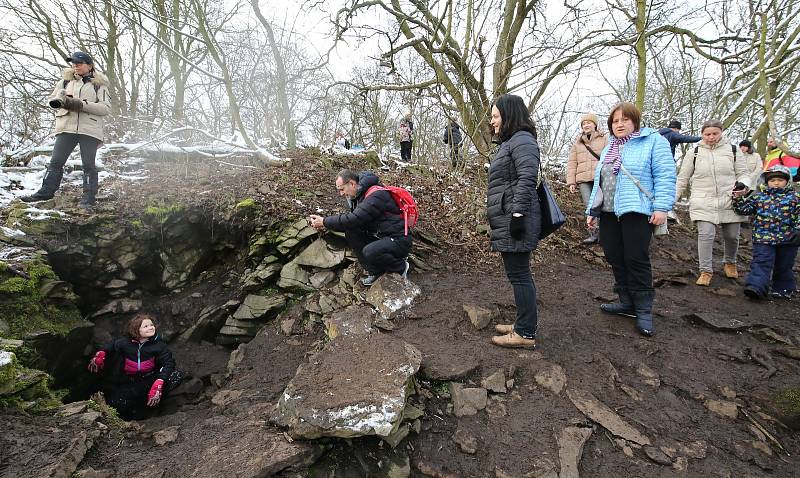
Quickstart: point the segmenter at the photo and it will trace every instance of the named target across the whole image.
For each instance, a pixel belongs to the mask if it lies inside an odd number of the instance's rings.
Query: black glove
[[[519,240],[523,238],[525,234],[526,229],[525,224],[525,220],[524,216],[516,216],[512,215],[510,223],[510,234],[512,238]]]
[[[49,105],[50,107],[55,109],[59,109],[63,107],[63,102],[60,98],[56,98],[49,101]]]
[[[78,112],[82,110],[84,103],[79,99],[67,96],[64,101],[63,108],[72,111]]]
[[[790,233],[787,239],[787,244],[794,246],[800,246],[800,231],[796,231],[791,233]]]

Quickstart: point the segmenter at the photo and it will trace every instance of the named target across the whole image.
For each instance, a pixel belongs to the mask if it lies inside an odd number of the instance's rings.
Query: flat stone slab
[[[320,238],[313,242],[295,258],[296,264],[324,269],[330,269],[335,267],[343,262],[345,258],[345,251],[332,249],[324,239]]]
[[[586,442],[592,435],[593,429],[584,427],[565,427],[558,436],[560,467],[561,472],[560,476],[565,477],[575,478],[579,477],[579,465],[582,455],[584,446]]]
[[[233,319],[246,320],[258,319],[285,306],[286,302],[286,297],[282,295],[265,296],[252,294],[247,296],[233,315]]]
[[[751,323],[735,318],[712,313],[694,313],[683,316],[692,322],[699,322],[706,326],[718,331],[731,331],[731,332],[743,330],[762,324]]]
[[[614,435],[629,441],[643,446],[652,444],[649,439],[635,428],[627,423],[616,413],[609,407],[600,401],[589,392],[581,390],[567,390],[567,395],[575,406],[587,417],[605,428]]]
[[[420,367],[421,353],[411,345],[385,334],[373,333],[368,335],[342,336],[328,343],[323,350],[301,365],[281,396],[270,421],[287,428],[292,437],[311,439],[323,437],[349,438],[370,435],[388,437],[399,427],[410,391],[410,380]]]

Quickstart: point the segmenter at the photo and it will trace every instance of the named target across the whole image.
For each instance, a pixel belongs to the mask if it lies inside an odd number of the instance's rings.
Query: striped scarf
[[[622,152],[624,144],[636,137],[640,136],[640,131],[636,131],[631,134],[623,138],[619,138],[612,136],[611,145],[604,159],[604,164],[609,164],[613,163],[613,174],[618,175],[621,166]]]

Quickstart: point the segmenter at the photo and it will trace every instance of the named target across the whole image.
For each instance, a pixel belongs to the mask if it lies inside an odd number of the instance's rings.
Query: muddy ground
[[[279,476],[375,476],[364,462],[408,458],[411,476],[469,477],[542,476],[548,463],[559,464],[557,435],[568,424],[592,425],[567,396],[570,390],[587,390],[647,436],[657,448],[676,449],[701,441],[706,451],[661,465],[646,455],[644,450],[620,442],[598,425],[585,445],[579,468],[584,477],[718,476],[722,477],[797,476],[800,438],[770,419],[769,397],[788,386],[800,386],[800,363],[776,353],[782,339],[799,346],[800,301],[751,302],[741,294],[741,280],[724,279],[719,271],[709,289],[695,286],[695,239],[689,227],[679,226],[653,242],[654,273],[658,289],[656,303],[656,336],[646,339],[637,333],[632,319],[600,314],[599,303],[612,299],[610,270],[603,261],[599,247],[579,246],[583,234],[576,196],[564,197],[564,205],[574,218],[557,236],[545,241],[532,262],[539,303],[539,348],[535,351],[506,350],[489,344],[494,323],[513,321],[513,297],[498,256],[488,252],[485,237],[470,232],[475,222],[421,223],[423,229],[440,240],[441,250],[428,258],[433,272],[412,271],[409,278],[423,289],[421,296],[390,333],[416,346],[423,354],[423,368],[447,369],[457,366],[469,371],[456,381],[480,386],[481,378],[502,369],[514,383],[507,393],[491,394],[489,407],[473,416],[456,417],[449,411],[447,383],[419,376],[419,393],[412,401],[425,409],[420,434],[412,433],[394,451],[372,439],[290,444],[266,421],[271,408],[298,367],[324,336],[321,325],[299,336],[284,337],[273,323],[246,347],[231,377],[225,377],[227,351],[217,347],[205,354],[190,350],[177,352],[180,367],[200,370],[208,389],[195,402],[180,406],[176,413],[150,419],[98,440],[79,468],[103,469],[119,477],[241,476],[248,468],[248,455],[285,453],[303,458]],[[778,336],[764,337],[757,325],[737,331],[719,331],[688,317],[698,313],[770,327]],[[461,304],[480,305],[500,312],[489,326],[478,331],[467,319]],[[560,365],[566,378],[566,389],[556,394],[536,383],[536,373]],[[707,409],[709,399],[737,403],[738,417],[723,417]],[[298,193],[305,202],[323,201],[334,208],[332,183],[318,182],[318,199]],[[476,439],[475,454],[466,453],[452,440],[456,431]],[[426,178],[425,189],[452,190],[458,179]],[[180,426],[177,439],[160,446],[154,442],[153,433]],[[424,198],[425,210],[446,210],[441,194]],[[739,270],[745,271],[749,253],[748,231],[744,229]],[[235,399],[210,401],[219,388],[238,392]],[[785,450],[755,429],[747,414],[764,426]],[[251,190],[276,181],[274,177],[252,178]],[[311,165],[298,166],[304,179],[314,183]],[[470,194],[456,186],[453,194]],[[321,456],[313,469],[305,465]]]

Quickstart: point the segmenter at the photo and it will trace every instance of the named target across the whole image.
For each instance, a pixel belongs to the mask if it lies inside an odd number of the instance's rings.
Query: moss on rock
[[[52,269],[43,259],[41,255],[37,255],[22,264],[17,273],[6,266],[0,269],[0,320],[8,325],[8,331],[1,334],[7,338],[22,338],[33,332],[50,332],[63,337],[74,327],[82,322],[80,312],[72,302],[59,299],[52,299],[42,294],[43,286],[59,279]],[[49,287],[43,287],[46,292]]]
[[[800,430],[800,387],[794,387],[785,389],[773,396],[773,403],[781,415],[782,421],[788,426],[794,430]]]

